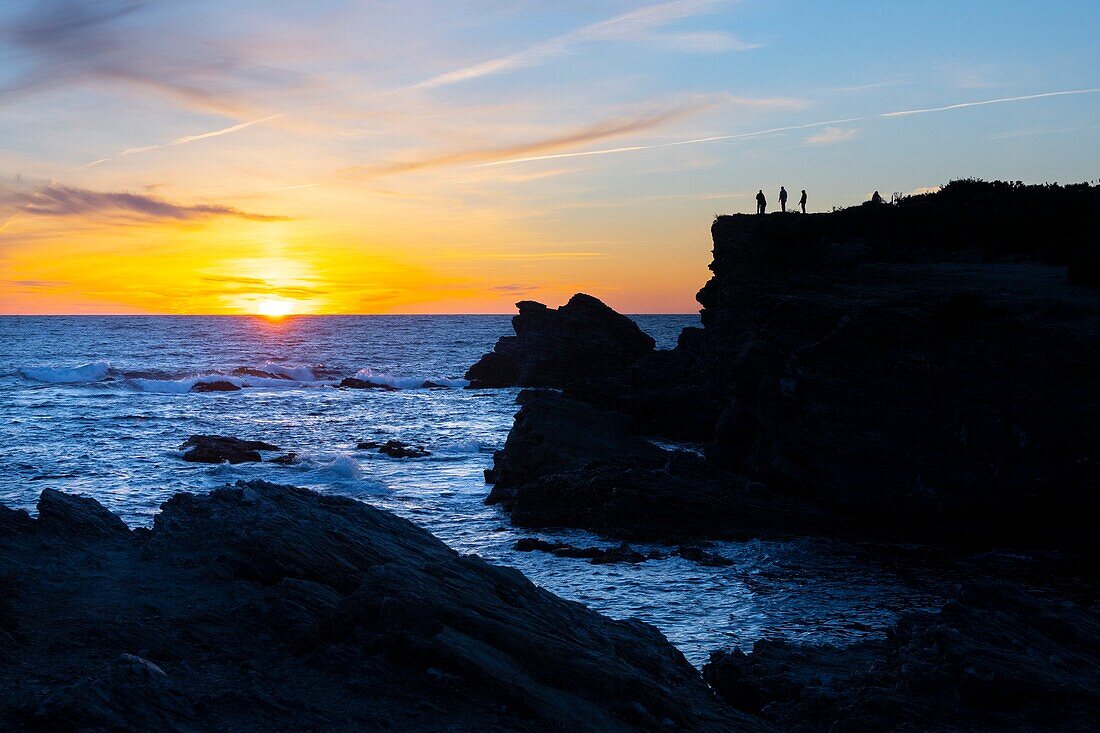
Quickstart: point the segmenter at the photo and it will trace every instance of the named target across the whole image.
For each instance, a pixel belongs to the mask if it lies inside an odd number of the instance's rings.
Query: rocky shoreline
[[[764,723],[719,701],[685,659],[655,628],[636,621],[614,621],[536,587],[519,572],[460,555],[412,523],[354,500],[254,480],[201,495],[177,494],[164,504],[151,529],[133,530],[95,501],[47,490],[40,497],[37,517],[0,507],[0,716],[5,728],[64,730],[290,730],[515,731],[762,730]]]

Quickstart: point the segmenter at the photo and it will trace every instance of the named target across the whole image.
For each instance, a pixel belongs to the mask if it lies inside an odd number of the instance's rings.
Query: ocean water
[[[33,511],[38,494],[47,487],[94,497],[133,525],[149,525],[161,502],[175,492],[205,490],[241,479],[260,478],[349,496],[395,512],[427,528],[457,550],[521,569],[533,582],[616,618],[637,617],[654,624],[695,663],[700,665],[715,648],[750,645],[764,636],[840,644],[881,632],[901,611],[937,606],[952,582],[943,569],[909,561],[903,548],[894,554],[836,542],[811,540],[717,543],[710,549],[735,561],[731,567],[707,568],[675,557],[636,565],[590,565],[586,561],[511,550],[518,537],[536,536],[583,545],[608,546],[612,543],[579,531],[533,533],[512,528],[499,508],[486,506],[483,472],[505,440],[515,412],[516,390],[464,390],[461,374],[503,335],[512,333],[508,316],[386,316],[265,318],[259,317],[0,317],[0,503]],[[299,455],[299,464],[202,465],[184,462],[178,447],[188,436],[204,432],[268,441]],[[635,320],[665,348],[672,347],[681,328],[698,322],[695,316],[638,316]],[[356,449],[357,441],[392,439],[425,446],[433,455],[422,459],[395,459]],[[396,391],[335,389],[341,378],[354,375],[399,387]],[[238,392],[190,393],[196,381],[228,380],[244,387]]]

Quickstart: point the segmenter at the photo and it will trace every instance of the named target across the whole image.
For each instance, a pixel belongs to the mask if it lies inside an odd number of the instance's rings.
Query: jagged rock
[[[495,567],[474,556],[461,556],[412,523],[354,500],[255,481],[201,495],[177,494],[163,505],[150,530],[78,538],[46,528],[41,519],[0,517],[0,581],[18,572],[17,590],[0,621],[0,720],[18,726],[73,730],[375,730],[483,732],[560,730],[602,732],[763,730],[760,722],[719,702],[684,658],[654,628],[637,621],[614,621],[534,586],[516,570]]]
[[[351,377],[343,379],[338,386],[342,388],[361,389],[377,389],[385,391],[397,391],[397,388],[391,385],[381,383],[377,383]]]
[[[120,535],[129,535],[129,529],[123,521],[92,498],[67,494],[51,489],[46,489],[41,493],[37,506],[39,515],[37,524],[48,532],[73,536],[90,537]]]
[[[772,639],[755,643],[752,653],[717,652],[703,672],[717,693],[740,710],[756,714],[785,730],[815,731],[1008,730],[1090,730],[1100,705],[1100,619],[1095,610],[1064,601],[1040,598],[1008,585],[968,584],[937,613],[917,612],[904,615],[885,640],[874,640],[843,647],[801,645]]]
[[[263,459],[259,451],[278,451],[280,447],[260,441],[249,441],[227,436],[205,435],[193,435],[179,447],[184,451],[183,460],[191,462],[210,463],[218,463],[227,462],[233,464],[248,462],[259,462]]]
[[[266,371],[250,367],[237,367],[230,373],[236,376],[250,376],[268,379],[277,379],[290,381],[292,379],[288,375]]]
[[[621,371],[644,355],[653,351],[656,342],[627,317],[617,313],[594,297],[577,293],[564,305],[557,309],[551,309],[540,303],[529,301],[517,303],[519,313],[512,320],[515,336],[501,337],[493,350],[468,370],[466,377],[474,388],[519,386],[528,387],[560,387],[587,378],[608,376]]]
[[[198,382],[191,386],[190,391],[196,393],[241,391],[241,387],[231,382],[223,380],[214,380],[216,381]]]
[[[300,462],[297,457],[297,454],[293,452],[288,452],[286,454],[273,458],[268,462],[284,465],[294,465]]]

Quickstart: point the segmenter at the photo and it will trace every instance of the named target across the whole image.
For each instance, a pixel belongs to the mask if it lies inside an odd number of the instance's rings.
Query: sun
[[[294,304],[290,300],[278,298],[265,298],[258,301],[255,306],[255,312],[260,315],[270,318],[281,318],[292,313]]]

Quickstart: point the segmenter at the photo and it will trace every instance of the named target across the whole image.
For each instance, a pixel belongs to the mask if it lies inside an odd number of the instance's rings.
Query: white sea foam
[[[36,367],[19,370],[24,377],[37,381],[51,383],[75,383],[96,382],[105,378],[112,367],[108,361],[97,361],[74,367]]]
[[[322,386],[327,383],[312,379],[306,380],[296,380],[292,378],[229,375],[216,373],[201,375],[196,375],[172,379],[132,378],[127,380],[128,384],[140,391],[163,394],[181,394],[190,392],[197,383],[227,382],[241,388],[264,388],[287,389]],[[307,373],[309,368],[302,367]],[[269,373],[276,373],[265,369]]]
[[[375,384],[384,385],[400,389],[415,389],[426,388],[435,386],[453,388],[463,388],[469,386],[469,380],[433,377],[404,377],[392,375],[382,372],[375,372],[368,367],[360,370],[355,374],[355,378]]]
[[[361,469],[359,463],[356,458],[346,454],[338,454],[332,462],[324,468],[342,478],[349,479],[356,479],[360,477],[361,473]]]

